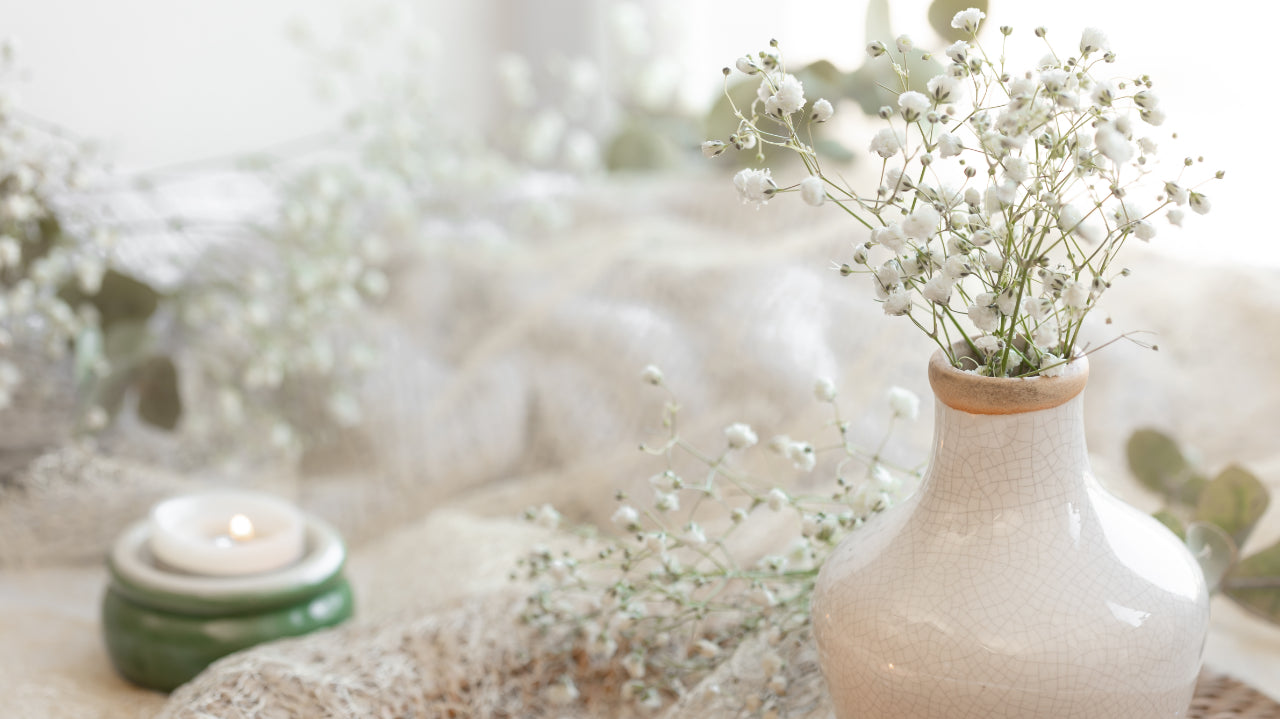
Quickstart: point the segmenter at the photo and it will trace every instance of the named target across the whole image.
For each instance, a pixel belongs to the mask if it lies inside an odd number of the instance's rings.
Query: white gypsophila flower
[[[883,310],[886,315],[895,316],[900,316],[909,313],[912,305],[910,294],[903,287],[899,286],[892,289],[882,304]]]
[[[968,317],[977,328],[985,332],[993,332],[998,328],[1001,316],[995,304],[995,295],[991,293],[981,293],[974,298],[974,303],[967,308]]]
[[[1156,229],[1154,224],[1147,220],[1141,219],[1133,223],[1133,234],[1140,240],[1148,242],[1156,236]]]
[[[969,46],[968,42],[964,40],[959,40],[946,48],[944,52],[951,59],[957,63],[963,64],[967,61]]]
[[[816,453],[812,445],[806,442],[792,442],[787,445],[785,453],[796,468],[806,472],[812,471],[816,465]]]
[[[623,505],[612,515],[611,520],[616,524],[628,530],[633,530],[639,527],[639,512],[629,505]]]
[[[753,75],[760,72],[759,66],[748,56],[743,56],[738,58],[735,64],[736,68],[741,72],[748,75]]]
[[[700,546],[704,545],[708,542],[705,532],[703,528],[695,522],[691,522],[686,528],[684,537],[686,542],[693,546]]]
[[[971,245],[978,248],[985,247],[994,241],[994,235],[989,229],[979,229],[971,234],[968,240]]]
[[[1047,377],[1056,377],[1061,375],[1065,372],[1066,364],[1061,357],[1053,353],[1045,352],[1040,359],[1040,375]]]
[[[1158,126],[1162,125],[1165,119],[1165,113],[1160,107],[1153,107],[1152,108],[1140,110],[1139,115],[1143,121],[1152,126]]]
[[[760,169],[744,168],[735,175],[734,182],[744,202],[752,202],[758,205],[766,203],[777,192],[777,186],[771,177],[771,171],[767,169]]]
[[[1169,199],[1179,206],[1184,205],[1189,201],[1189,191],[1174,182],[1166,182],[1164,185],[1164,192],[1168,195]]]
[[[975,348],[985,356],[990,356],[1001,349],[1002,344],[998,337],[991,335],[984,335],[973,340]]]
[[[822,402],[830,402],[834,401],[837,395],[837,389],[834,382],[831,378],[824,377],[816,380],[814,387],[814,395],[816,399]]]
[[[771,95],[772,109],[782,115],[789,115],[801,109],[806,104],[801,81],[791,74],[783,74],[778,81],[777,90]],[[767,101],[766,107],[770,107]]]
[[[654,505],[657,510],[664,512],[669,512],[678,510],[680,505],[678,495],[674,492],[656,492]]]
[[[1026,297],[1023,301],[1023,312],[1027,314],[1031,319],[1037,322],[1043,322],[1051,316],[1053,311],[1053,304],[1052,300],[1045,298]]]
[[[920,293],[923,298],[938,305],[947,306],[950,301],[955,281],[940,273],[930,278],[920,289]]]
[[[874,229],[871,234],[871,239],[874,243],[879,244],[893,251],[895,255],[901,254],[905,250],[907,243],[907,237],[901,225],[897,223],[893,223],[888,226]]]
[[[899,53],[906,53],[914,47],[913,42],[909,36],[905,34],[898,36],[895,40],[895,47]]]
[[[779,511],[790,503],[790,498],[784,490],[775,487],[769,491],[766,497],[767,506],[774,511]]]
[[[1133,145],[1115,127],[1112,123],[1103,122],[1098,124],[1094,136],[1094,141],[1099,151],[1105,156],[1118,164],[1126,162],[1133,156]]]
[[[951,21],[951,28],[958,29],[970,34],[976,34],[980,23],[985,17],[985,13],[979,9],[975,8],[969,8],[955,14]]]
[[[1051,67],[1040,72],[1039,77],[1041,86],[1048,95],[1054,96],[1066,90],[1069,77],[1068,73],[1060,68],[1055,67]],[[1050,64],[1056,64],[1056,61],[1051,58]]]
[[[632,680],[638,680],[644,678],[646,671],[646,662],[641,654],[633,652],[622,660],[622,666]]]
[[[901,227],[903,232],[909,239],[926,240],[936,234],[941,220],[940,213],[930,205],[922,204],[903,220]]]
[[[967,255],[961,254],[956,254],[946,258],[942,270],[943,274],[948,278],[952,280],[958,280],[973,274],[973,267],[969,264]]]
[[[1105,34],[1097,28],[1090,27],[1083,30],[1079,46],[1081,54],[1089,54],[1095,52],[1105,52],[1110,50],[1109,42]]]
[[[1181,227],[1185,215],[1183,211],[1177,208],[1171,208],[1166,214],[1168,221],[1175,226]]]
[[[724,432],[730,447],[736,449],[751,447],[758,443],[758,439],[756,433],[752,430],[750,426],[744,423],[734,423],[726,428]]]
[[[1005,157],[1001,161],[1001,165],[1004,171],[1004,176],[1009,180],[1015,183],[1020,184],[1027,180],[1029,173],[1029,164],[1027,160],[1021,157],[1010,155]]]
[[[1084,309],[1088,304],[1090,297],[1090,284],[1076,280],[1068,281],[1063,289],[1062,294],[1062,300],[1064,305],[1069,308],[1077,310]]]
[[[704,157],[711,158],[718,157],[726,150],[727,146],[723,141],[707,140],[702,143],[701,148]]]
[[[1032,341],[1037,347],[1044,348],[1049,348],[1054,346],[1058,343],[1059,337],[1059,326],[1055,319],[1050,318],[1040,323],[1035,329],[1032,334]]]
[[[956,102],[960,99],[963,93],[963,86],[958,78],[943,74],[932,78],[925,84],[929,95],[935,103],[942,104]]]
[[[997,295],[996,302],[997,307],[1002,315],[1008,316],[1013,314],[1017,303],[1017,293],[1014,287],[1007,287]]]
[[[0,236],[0,270],[7,268],[11,268],[18,267],[21,261],[22,253],[20,244],[16,239],[8,235]]]
[[[901,145],[897,137],[892,128],[882,128],[874,135],[870,145],[870,151],[876,153],[881,157],[886,159],[891,157],[898,153],[901,149]]]
[[[888,404],[894,417],[914,421],[919,417],[920,399],[913,391],[897,386],[891,386],[888,391]]]
[[[667,491],[671,491],[683,487],[683,480],[673,471],[669,469],[649,477],[649,482],[655,489]]]
[[[554,529],[558,527],[562,519],[561,515],[551,504],[542,504],[534,513],[534,521],[538,526],[549,529]]]
[[[1159,103],[1159,97],[1148,89],[1144,89],[1135,93],[1132,99],[1135,105],[1142,109],[1147,110],[1155,109]]]
[[[817,207],[822,205],[826,198],[825,182],[822,178],[815,175],[811,175],[803,180],[799,183],[801,197],[806,204]]]
[[[866,48],[866,52],[871,58],[876,58],[886,53],[886,47],[879,41],[869,42]]]
[[[1149,137],[1144,136],[1137,141],[1140,152],[1145,155],[1155,155],[1158,151],[1158,146],[1155,140]]]
[[[641,379],[648,384],[659,385],[663,382],[663,373],[656,365],[650,364],[643,369],[641,375]]]
[[[715,658],[720,652],[720,647],[707,639],[699,639],[694,645],[694,652],[699,656],[706,658]]]
[[[833,104],[824,98],[819,98],[812,106],[811,120],[815,122],[825,122],[833,116],[834,112]]]
[[[1207,214],[1211,208],[1210,202],[1206,196],[1193,190],[1190,194],[1189,203],[1192,210],[1198,214]]]
[[[964,148],[962,141],[956,134],[949,132],[944,132],[939,135],[937,143],[939,157],[944,159],[959,155]]]
[[[887,261],[873,272],[876,295],[879,299],[886,299],[893,289],[901,286],[901,275],[899,262],[891,259]]]
[[[906,91],[899,95],[897,103],[901,111],[904,118],[907,122],[914,122],[931,108],[932,104],[929,98],[920,92],[912,91]]]

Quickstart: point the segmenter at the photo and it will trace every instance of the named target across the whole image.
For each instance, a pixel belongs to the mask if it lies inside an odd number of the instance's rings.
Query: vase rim
[[[953,367],[943,352],[939,349],[931,357],[928,368],[929,383],[937,399],[950,408],[973,414],[992,415],[1018,414],[1049,409],[1065,404],[1083,391],[1088,380],[1089,370],[1087,356],[1076,357],[1066,364],[1063,373],[1055,377],[1039,376],[1016,378],[983,376]]]

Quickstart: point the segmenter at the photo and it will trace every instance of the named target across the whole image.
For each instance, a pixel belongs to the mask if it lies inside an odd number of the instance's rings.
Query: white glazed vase
[[[1201,569],[1179,540],[1159,523],[1109,494],[1092,475],[1086,447],[1082,409],[1088,362],[1077,359],[1057,378],[991,379],[954,370],[938,352],[930,363],[930,381],[937,399],[933,458],[917,492],[850,535],[823,565],[812,600],[813,626],[822,666],[838,719],[1165,719],[1186,716],[1199,670],[1208,622],[1208,596]]]

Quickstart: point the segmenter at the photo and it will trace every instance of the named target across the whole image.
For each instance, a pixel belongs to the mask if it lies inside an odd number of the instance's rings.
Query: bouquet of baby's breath
[[[882,159],[879,186],[869,195],[859,194],[824,169],[810,138],[810,124],[829,121],[835,109],[826,98],[807,103],[801,81],[787,73],[777,46],[737,60],[737,71],[761,78],[757,96],[749,108],[734,107],[740,125],[726,141],[705,141],[703,153],[714,158],[729,149],[750,150],[769,145],[795,152],[809,175],[793,185],[779,187],[768,169],[743,169],[733,179],[745,202],[764,204],[779,192],[798,191],[811,206],[832,202],[869,230],[869,239],[855,247],[851,262],[837,265],[842,274],[868,274],[886,314],[906,317],[938,344],[954,366],[992,376],[1055,375],[1081,351],[1080,333],[1084,319],[1119,273],[1113,262],[1130,236],[1147,242],[1157,233],[1152,218],[1165,209],[1168,222],[1181,226],[1184,205],[1203,215],[1210,201],[1181,175],[1198,161],[1187,158],[1175,174],[1154,179],[1156,142],[1144,133],[1165,121],[1149,77],[1101,80],[1094,72],[1115,59],[1102,32],[1084,31],[1076,55],[1061,55],[1048,42],[1043,27],[1034,31],[1045,42],[1047,54],[1031,67],[1008,65],[1003,47],[1013,28],[1001,26],[1002,46],[995,56],[976,38],[984,13],[972,8],[956,14],[951,25],[970,36],[944,49],[950,64],[919,91],[911,90],[904,60],[913,43],[903,35],[891,46],[873,41],[866,51],[892,64],[900,85],[896,105],[879,109],[887,124],[874,135],[869,150]]]
[[[801,639],[809,625],[809,599],[821,564],[842,538],[870,516],[883,510],[915,486],[921,470],[892,461],[887,446],[896,422],[916,419],[920,400],[906,389],[890,388],[885,433],[874,446],[863,445],[841,413],[834,384],[825,378],[814,385],[815,398],[830,406],[829,440],[815,443],[778,435],[764,444],[799,472],[824,474],[829,480],[798,489],[748,472],[746,463],[760,439],[747,423],[729,424],[717,449],[705,451],[679,432],[680,406],[669,389],[662,416],[662,435],[640,448],[661,461],[663,467],[649,479],[650,488],[631,496],[620,493],[613,519],[620,536],[593,537],[585,552],[533,549],[512,578],[526,577],[537,582],[522,619],[548,636],[545,662],[561,661],[559,680],[549,688],[549,700],[565,704],[577,701],[583,681],[649,709],[685,695],[750,637],[763,637],[768,647],[759,659],[762,686],[743,688],[736,700],[748,711],[767,710],[788,690],[784,647]],[[550,526],[562,521],[556,509],[546,505],[526,511],[526,519]],[[667,390],[661,371],[651,366],[643,372],[644,381]],[[778,539],[762,552],[751,547],[765,537]]]

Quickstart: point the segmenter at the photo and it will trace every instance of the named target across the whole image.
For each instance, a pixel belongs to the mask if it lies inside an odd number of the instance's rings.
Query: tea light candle
[[[304,518],[298,508],[280,499],[260,493],[234,490],[220,490],[182,496],[164,501],[153,508],[150,515],[150,549],[155,558],[174,569],[198,575],[227,577],[257,574],[281,569],[297,562],[303,555],[305,543]]]

